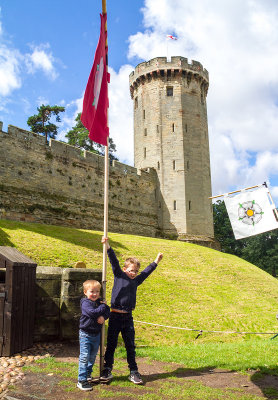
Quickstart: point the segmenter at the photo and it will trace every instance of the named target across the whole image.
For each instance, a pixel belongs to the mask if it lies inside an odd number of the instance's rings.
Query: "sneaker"
[[[128,379],[135,384],[143,384],[143,381],[141,376],[139,372],[137,371],[131,371],[130,375],[129,375]]]
[[[82,381],[81,383],[81,381],[77,383],[77,388],[81,389],[79,390],[87,391],[91,391],[92,389],[92,387],[88,381]]]
[[[104,368],[100,377],[100,382],[108,382],[112,380],[113,376],[111,372],[111,369],[109,368]]]

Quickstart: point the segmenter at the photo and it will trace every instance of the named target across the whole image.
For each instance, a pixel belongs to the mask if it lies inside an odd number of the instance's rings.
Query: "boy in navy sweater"
[[[102,325],[109,316],[110,310],[107,305],[100,301],[100,295],[101,285],[98,281],[92,280],[88,280],[83,283],[83,289],[85,297],[81,299],[80,303],[81,309],[81,314],[79,328],[80,352],[79,360],[78,379],[77,387],[85,392],[93,389],[89,381],[92,381],[91,373],[100,344],[100,334]]]
[[[107,339],[107,345],[104,360],[104,369],[100,378],[100,382],[109,382],[112,378],[111,372],[113,367],[114,359],[114,353],[117,346],[118,336],[120,332],[124,341],[127,353],[127,360],[130,371],[129,380],[136,384],[142,384],[143,381],[139,372],[135,358],[135,333],[132,315],[132,310],[135,310],[137,288],[155,269],[162,258],[163,254],[159,253],[154,261],[139,274],[140,262],[135,258],[128,258],[125,263],[122,271],[118,260],[113,250],[108,243],[108,238],[102,237],[102,243],[107,242],[107,251],[114,275],[114,283],[112,291],[111,304],[111,313],[109,321]]]

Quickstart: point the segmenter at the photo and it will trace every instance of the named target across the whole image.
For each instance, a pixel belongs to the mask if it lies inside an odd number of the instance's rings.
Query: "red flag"
[[[177,37],[175,37],[172,35],[166,35],[167,40],[168,39],[177,40]]]
[[[101,27],[99,40],[95,54],[93,66],[90,73],[83,101],[83,110],[81,116],[81,120],[83,124],[89,131],[89,137],[91,140],[103,145],[107,145],[107,138],[109,135],[109,129],[107,125],[107,113],[109,104],[108,97],[108,83],[109,77],[106,60],[107,52],[106,41],[107,33],[105,29],[105,26],[107,18],[107,14],[101,14]]]

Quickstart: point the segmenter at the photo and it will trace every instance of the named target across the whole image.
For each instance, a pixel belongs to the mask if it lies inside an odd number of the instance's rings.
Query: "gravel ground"
[[[37,343],[33,347],[18,354],[16,354],[10,357],[0,357],[0,398],[4,397],[6,391],[9,385],[15,383],[19,380],[24,379],[24,374],[22,370],[22,366],[29,365],[36,360],[45,358],[56,354],[62,346],[62,343],[55,344],[41,343]]]

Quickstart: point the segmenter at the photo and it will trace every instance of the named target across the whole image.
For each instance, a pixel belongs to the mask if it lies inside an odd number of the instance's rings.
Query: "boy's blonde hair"
[[[94,280],[86,280],[83,284],[83,291],[86,292],[89,288],[94,287],[101,289],[101,285],[98,281]]]
[[[131,265],[132,265],[138,268],[139,270],[140,266],[140,263],[138,259],[134,257],[130,257],[125,260],[124,267],[127,268]]]

